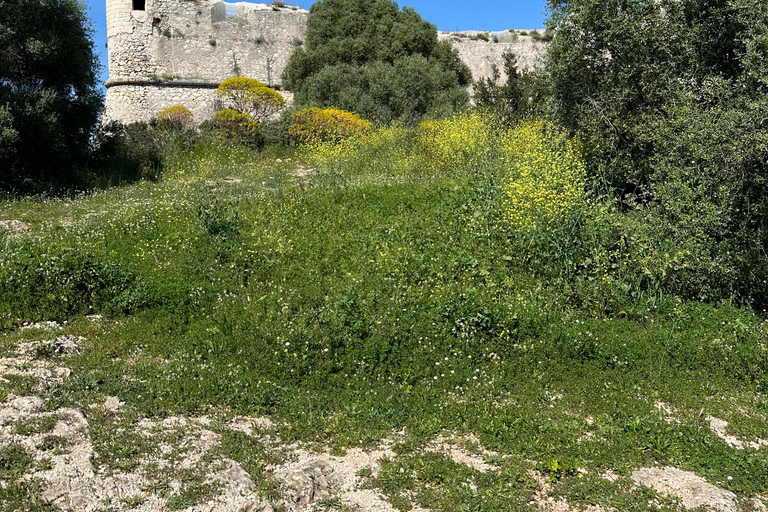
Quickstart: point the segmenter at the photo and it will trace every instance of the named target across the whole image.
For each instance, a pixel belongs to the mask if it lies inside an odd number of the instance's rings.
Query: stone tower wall
[[[126,123],[148,120],[164,108],[181,103],[191,110],[197,123],[208,119],[218,107],[215,92],[216,87],[227,78],[241,76],[255,78],[279,90],[281,86],[281,75],[296,46],[303,44],[309,12],[294,6],[276,7],[267,4],[227,3],[216,0],[145,0],[145,10],[133,10],[134,3],[143,0],[106,0],[109,73],[108,88],[103,121],[116,120]],[[503,32],[499,43],[469,39],[474,33],[453,34],[440,32],[439,38],[450,40],[457,49],[462,59],[471,68],[474,79],[490,77],[494,63],[501,68],[503,52],[510,51],[516,52],[521,69],[529,69],[538,65],[546,45],[523,36],[505,40]],[[290,93],[283,93],[290,102]]]
[[[253,77],[279,90],[281,84],[280,77],[294,48],[303,43],[308,11],[294,7],[277,8],[266,4],[237,3],[233,4],[210,0],[146,0],[146,9],[142,11],[132,10],[133,0],[107,0],[109,79],[104,118],[123,122],[146,121],[165,107],[181,103],[191,109],[198,123],[210,117],[215,107],[215,88],[227,78],[238,76]]]

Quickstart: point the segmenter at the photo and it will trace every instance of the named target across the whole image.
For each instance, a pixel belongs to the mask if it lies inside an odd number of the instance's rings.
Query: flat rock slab
[[[671,467],[663,468],[642,468],[633,472],[631,478],[636,483],[654,489],[660,494],[680,497],[684,509],[694,509],[698,507],[703,507],[707,510],[723,512],[737,512],[741,510],[737,502],[736,495],[729,491],[721,489],[709,483],[704,479],[691,472],[687,472]]]
[[[0,230],[7,230],[16,231],[29,229],[30,225],[21,221],[17,220],[0,220]]]

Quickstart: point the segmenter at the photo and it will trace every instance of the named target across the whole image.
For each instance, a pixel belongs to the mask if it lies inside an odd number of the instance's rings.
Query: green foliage
[[[296,93],[296,101],[300,106],[327,108],[332,107],[359,112],[364,118],[381,123],[397,121],[407,124],[416,124],[428,115],[448,115],[468,105],[468,97],[464,89],[471,81],[471,74],[449,42],[438,42],[436,27],[423,20],[412,8],[399,9],[396,3],[390,0],[363,2],[356,0],[322,0],[312,5],[304,48],[297,48],[292,55],[283,75],[285,86]]]
[[[33,461],[28,449],[23,445],[16,443],[10,443],[0,448],[0,479],[4,480],[9,479],[13,480],[18,479],[31,468]]]
[[[249,114],[245,112],[238,111],[233,109],[226,109],[215,113],[212,122],[213,126],[222,140],[242,145],[256,149],[260,148],[264,145],[264,140],[261,134],[261,123]]]
[[[101,107],[102,97],[98,87],[98,62],[93,50],[92,33],[84,5],[77,0],[7,0],[0,3],[0,46],[4,49],[0,58],[0,188],[33,188],[53,182],[64,185],[76,179],[75,166],[85,158],[90,137]]]
[[[761,306],[766,302],[763,282],[768,270],[763,222],[768,210],[765,174],[768,157],[768,132],[761,120],[768,111],[767,60],[768,7],[752,0],[732,0],[714,3],[706,0],[664,1],[643,0],[599,2],[591,0],[550,1],[557,36],[550,45],[547,68],[552,81],[557,119],[587,142],[592,180],[599,186],[607,186],[624,210],[635,209],[653,262],[646,268],[657,282],[666,281],[665,290],[682,296],[710,300],[733,298]]]
[[[371,124],[354,113],[336,109],[320,109],[315,107],[297,111],[292,114],[292,123],[288,133],[294,140],[304,143],[308,142],[335,141],[355,135],[363,135],[369,132],[371,128]]]
[[[281,94],[255,79],[241,77],[229,78],[221,83],[217,90],[217,96],[231,105],[234,110],[249,115],[259,122],[269,118],[279,111],[286,103]]]
[[[492,112],[504,125],[511,126],[524,119],[547,111],[549,96],[546,78],[541,72],[520,72],[517,67],[517,59],[513,53],[508,52],[503,55],[506,80],[502,83],[500,70],[494,65],[491,77],[474,82],[474,103],[478,108]]]
[[[158,129],[158,122],[146,123],[135,123],[124,125],[118,122],[113,122],[101,125],[95,134],[92,142],[89,166],[92,175],[89,179],[91,186],[104,187],[132,182],[143,179],[153,181],[158,179],[162,173],[164,156],[178,148],[194,144],[199,136],[192,130],[176,130]]]
[[[4,218],[23,218],[33,226],[28,232],[2,233],[1,290],[3,349],[40,332],[15,330],[21,321],[67,319],[63,333],[86,336],[81,353],[66,356],[73,375],[49,391],[35,391],[36,378],[8,376],[0,391],[17,395],[44,392],[48,407],[84,407],[112,395],[127,403],[118,415],[103,408],[89,408],[89,433],[102,470],[134,471],[139,461],[155,458],[163,439],[149,439],[135,428],[137,418],[205,415],[213,419],[206,428],[221,434],[221,451],[251,474],[262,492],[280,493],[268,467],[280,464],[273,443],[303,442],[318,449],[375,448],[397,431],[391,457],[383,457],[380,472],[361,472],[365,484],[400,506],[453,510],[524,511],[539,486],[532,476],[554,479],[553,491],[576,507],[598,503],[634,512],[651,510],[649,492],[599,478],[609,470],[625,476],[638,467],[673,466],[692,471],[746,499],[768,491],[768,452],[732,449],[710,431],[704,417],[724,418],[742,439],[765,438],[765,392],[768,381],[768,322],[747,309],[688,301],[656,291],[642,266],[655,258],[637,209],[626,214],[584,187],[582,214],[566,216],[555,236],[543,229],[510,230],[504,221],[503,194],[512,179],[527,184],[524,168],[569,171],[555,176],[581,178],[574,163],[579,144],[548,123],[528,123],[510,130],[476,112],[411,128],[395,126],[273,157],[206,139],[164,155],[161,178],[67,200],[37,198],[0,202]],[[159,491],[177,508],[215,495],[200,473],[186,473],[179,492]],[[229,430],[224,426],[234,415],[269,416],[274,422],[268,437]],[[531,203],[557,205],[564,194],[535,178]],[[470,465],[433,451],[439,437],[452,439],[474,462]],[[128,289],[148,299],[127,313],[113,307]],[[94,307],[64,309],[59,293],[69,301]],[[88,312],[106,315],[99,323],[80,317]],[[60,284],[82,282],[87,294]],[[668,403],[673,413],[659,412],[656,402]],[[676,507],[660,498],[661,511]]]
[[[157,114],[157,124],[161,129],[181,131],[191,129],[194,121],[193,115],[189,109],[182,105],[174,105],[161,110]]]

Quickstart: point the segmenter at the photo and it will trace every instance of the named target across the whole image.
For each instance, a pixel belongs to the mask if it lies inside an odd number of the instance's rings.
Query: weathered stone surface
[[[294,6],[277,7],[271,4],[255,4],[243,2],[229,4],[215,0],[147,0],[145,11],[131,10],[131,0],[107,0],[107,17],[109,77],[103,121],[116,120],[126,123],[148,120],[163,108],[182,103],[191,110],[197,122],[208,119],[219,106],[214,89],[225,79],[236,76],[255,78],[273,87],[280,88],[282,72],[295,48],[303,44],[309,12]],[[503,39],[498,43],[472,39],[444,31],[439,37],[450,41],[470,68],[475,79],[490,77],[494,66],[503,67],[502,54],[511,50],[517,55],[521,69],[531,69],[539,64],[546,44],[524,36]],[[292,102],[292,94],[283,92],[288,102]]]
[[[474,80],[478,80],[492,77],[493,65],[498,68],[502,83],[507,78],[503,68],[503,54],[511,52],[517,57],[518,69],[522,71],[529,71],[541,66],[546,48],[548,43],[541,41],[537,41],[528,36],[516,36],[513,40],[497,42],[461,37],[456,33],[448,32],[439,32],[439,39],[449,41],[458,50],[460,58],[470,68]],[[462,36],[473,35],[478,32],[461,32]],[[503,33],[497,33],[503,37]]]
[[[721,512],[740,512],[735,493],[721,489],[692,473],[683,471],[672,467],[664,468],[642,468],[633,472],[631,478],[638,484],[655,489],[660,494],[680,497],[684,509],[694,509],[698,507],[708,507],[705,509]]]
[[[29,224],[23,222],[18,220],[0,220],[0,230],[7,230],[14,231],[25,230],[30,228]]]

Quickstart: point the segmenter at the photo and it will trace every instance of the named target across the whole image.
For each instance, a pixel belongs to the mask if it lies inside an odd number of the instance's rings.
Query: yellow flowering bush
[[[214,114],[213,123],[221,139],[239,144],[256,147],[260,146],[262,141],[261,132],[261,124],[249,114],[232,109],[225,109]]]
[[[532,231],[538,228],[548,229],[559,223],[568,221],[575,209],[586,203],[585,193],[586,171],[585,165],[574,143],[559,129],[542,121],[531,121],[501,135],[502,164],[509,170],[502,187],[502,202],[503,218],[507,226],[518,232]]]
[[[271,117],[287,104],[280,93],[255,79],[241,77],[229,78],[221,83],[217,90],[217,96],[229,104],[231,108],[242,113],[248,113],[259,122]]]
[[[407,138],[407,131],[403,126],[395,125],[390,127],[386,127],[370,130],[362,134],[354,135],[338,141],[333,140],[323,141],[315,139],[304,146],[305,153],[311,162],[318,167],[331,167],[344,162],[348,163],[352,159],[365,160],[368,164],[379,163],[392,163],[395,156],[391,150],[395,147],[400,147],[402,142]],[[382,158],[367,158],[379,154]],[[400,151],[402,157],[409,156]]]
[[[157,120],[160,128],[174,130],[183,130],[192,128],[194,121],[193,115],[189,109],[182,105],[174,105],[161,110],[157,114]]]
[[[417,140],[421,154],[437,169],[450,169],[482,156],[492,147],[493,137],[493,120],[490,116],[477,112],[467,113],[451,119],[424,121],[417,128]]]
[[[314,107],[297,111],[292,115],[289,133],[292,138],[301,143],[317,141],[337,141],[355,135],[365,135],[371,131],[371,123],[361,118],[355,113],[337,109],[322,109]]]

